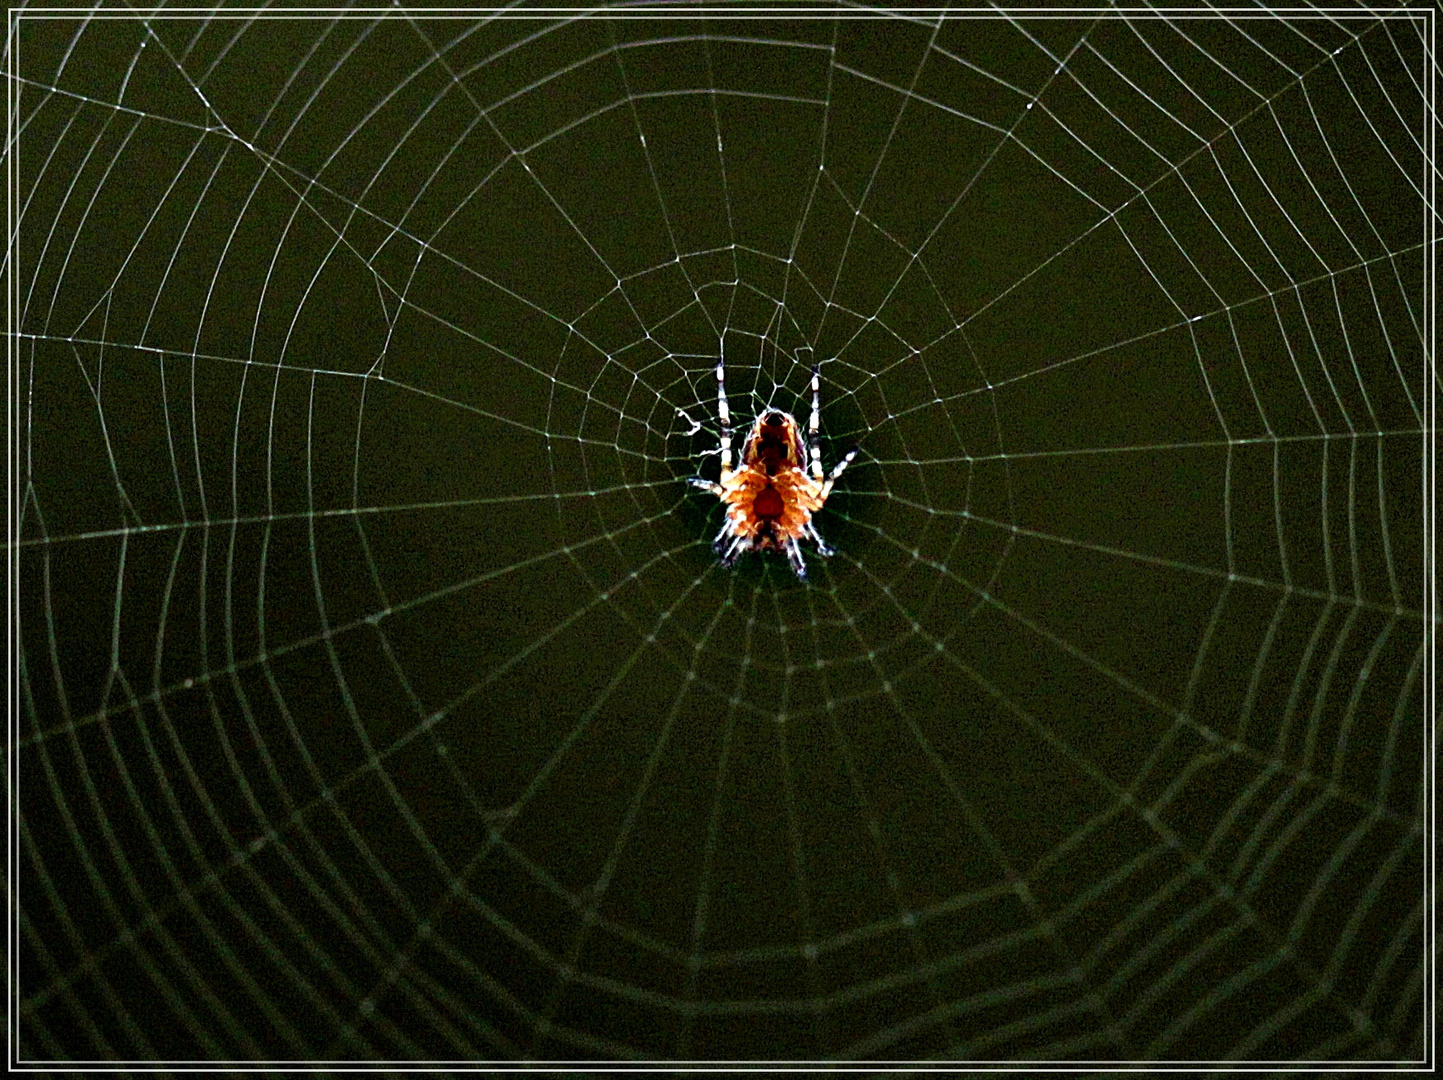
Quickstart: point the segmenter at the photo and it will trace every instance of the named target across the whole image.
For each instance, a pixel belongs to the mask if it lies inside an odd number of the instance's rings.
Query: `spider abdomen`
[[[753,504],[753,512],[757,517],[765,519],[776,519],[781,517],[785,508],[784,502],[774,485],[769,484],[758,493]]]
[[[785,468],[770,476],[759,463],[743,466],[725,476],[721,483],[732,535],[744,538],[746,542],[760,550],[780,550],[788,542],[802,537],[814,511],[820,507],[819,486],[798,467]]]

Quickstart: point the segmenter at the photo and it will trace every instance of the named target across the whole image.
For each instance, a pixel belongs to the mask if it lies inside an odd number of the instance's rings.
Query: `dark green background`
[[[20,498],[19,1054],[42,1059],[583,1058],[1398,1059],[1423,1053],[1424,658],[1422,488],[1424,270],[1422,45],[1413,24],[1381,20],[957,18],[942,25],[851,14],[816,19],[22,19],[18,32],[16,409]],[[817,522],[838,553],[801,585],[778,559],[714,566],[715,501],[683,481],[716,470],[713,365],[722,349],[739,424],[767,405],[803,412],[810,357],[823,361],[823,460],[862,448]]]

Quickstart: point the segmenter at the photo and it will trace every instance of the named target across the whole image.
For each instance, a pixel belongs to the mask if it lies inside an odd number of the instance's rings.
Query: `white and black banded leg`
[[[816,528],[815,524],[809,521],[805,527],[806,534],[813,543],[818,554],[823,557],[829,557],[834,554],[834,550],[824,540]]]
[[[724,490],[720,484],[706,479],[702,477],[689,477],[687,481],[690,485],[706,491],[720,498],[724,494]]]
[[[820,426],[820,387],[819,364],[814,361],[811,370],[812,405],[808,430],[808,444],[810,449],[811,471],[814,478],[818,481],[823,480],[823,474],[819,436]]]
[[[787,542],[786,551],[791,568],[798,579],[803,581],[807,580],[806,564],[798,541],[794,538]]]
[[[732,443],[730,409],[724,383],[724,349],[719,351],[715,374],[717,382],[718,411],[721,451],[721,467],[724,474],[732,469]]]
[[[714,541],[713,548],[719,559],[720,565],[725,568],[731,567],[739,556],[744,546],[744,537],[733,533],[729,522],[720,531]]]
[[[834,467],[824,483],[821,494],[821,498],[824,502],[829,496],[834,485],[843,472],[859,453],[860,447],[853,447]]]

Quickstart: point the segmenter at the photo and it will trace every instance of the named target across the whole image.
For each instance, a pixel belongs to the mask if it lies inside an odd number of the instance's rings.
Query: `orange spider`
[[[806,565],[798,541],[808,538],[823,557],[833,554],[812,523],[812,515],[823,507],[840,475],[858,453],[858,448],[851,449],[824,478],[818,437],[820,425],[820,393],[819,366],[812,365],[812,406],[809,426],[811,475],[804,470],[809,451],[792,414],[770,409],[757,417],[743,445],[740,464],[733,470],[730,413],[724,385],[724,365],[719,356],[716,368],[721,467],[719,483],[692,476],[688,482],[720,498],[726,509],[726,521],[712,544],[722,566],[729,567],[745,552],[785,552],[796,577],[806,581]]]

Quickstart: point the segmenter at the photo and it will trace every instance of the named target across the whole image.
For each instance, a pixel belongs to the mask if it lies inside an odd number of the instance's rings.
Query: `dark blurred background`
[[[857,11],[766,19],[737,7],[724,17],[483,13],[467,18],[20,12],[13,22],[12,444],[18,529],[17,1054],[27,1061],[568,1059],[1401,1060],[1425,1053],[1426,664],[1421,483],[1434,382],[1424,379],[1428,22],[1400,17],[1018,17],[979,9],[940,22]],[[804,414],[811,360],[822,361],[824,464],[862,448],[816,523],[837,551],[802,584],[775,558],[714,566],[718,504],[684,479],[717,471],[714,364],[722,354],[738,427],[769,406]]]

